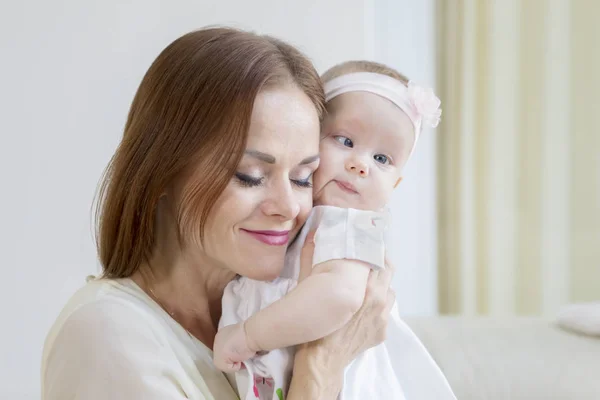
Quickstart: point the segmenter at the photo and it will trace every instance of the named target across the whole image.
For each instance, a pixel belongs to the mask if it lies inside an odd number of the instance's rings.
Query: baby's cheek
[[[378,190],[374,191],[372,198],[372,210],[378,210],[384,207],[389,203],[393,189],[393,185],[387,183],[380,185]]]
[[[369,204],[370,205],[366,208],[372,211],[376,211],[379,210],[385,206],[386,202],[384,201],[385,197],[381,193],[377,193],[370,198]]]
[[[331,173],[334,169],[342,167],[343,169],[343,163],[338,156],[334,152],[328,151],[320,151],[320,161],[319,166],[315,172],[315,175],[326,175]]]
[[[313,177],[313,189],[315,193],[322,189],[325,184],[330,180],[333,179],[331,160],[322,160],[320,164],[318,169],[314,172]]]
[[[317,196],[323,188],[324,182],[323,174],[322,174],[317,171],[316,171],[313,176],[313,196]]]

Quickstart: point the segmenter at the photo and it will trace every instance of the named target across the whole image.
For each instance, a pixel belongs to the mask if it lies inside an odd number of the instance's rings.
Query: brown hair
[[[167,46],[153,63],[142,80],[130,109],[122,140],[108,166],[100,188],[96,215],[98,252],[105,276],[111,278],[130,277],[148,259],[154,247],[155,215],[159,199],[173,181],[200,163],[204,178],[185,186],[177,218],[180,238],[193,229],[202,240],[208,214],[232,177],[244,151],[254,102],[258,92],[270,85],[295,84],[312,100],[320,119],[324,111],[324,96],[319,77],[310,61],[294,47],[274,38],[228,28],[211,28],[188,33]]]
[[[391,77],[407,85],[409,81],[407,77],[395,70],[383,64],[371,61],[359,60],[351,60],[336,65],[327,70],[321,77],[322,81],[326,82],[343,75],[359,72],[368,72],[377,73]]]

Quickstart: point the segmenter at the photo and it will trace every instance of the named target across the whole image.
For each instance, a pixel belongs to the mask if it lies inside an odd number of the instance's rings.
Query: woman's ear
[[[394,186],[394,188],[398,188],[397,187],[400,183],[402,181],[403,177],[399,177],[397,181]]]

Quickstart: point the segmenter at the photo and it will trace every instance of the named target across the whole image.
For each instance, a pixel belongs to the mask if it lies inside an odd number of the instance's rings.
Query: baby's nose
[[[369,172],[368,167],[365,163],[360,160],[349,160],[346,167],[348,171],[352,173],[357,174],[362,177],[367,177]]]

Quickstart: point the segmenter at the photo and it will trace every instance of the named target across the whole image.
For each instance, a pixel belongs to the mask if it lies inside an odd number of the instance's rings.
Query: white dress
[[[130,279],[113,280],[101,279],[90,282],[72,296],[53,325],[46,339],[43,354],[41,374],[42,400],[105,400],[158,399],[231,400],[239,398],[224,374],[213,366],[212,351],[184,329]]]
[[[385,268],[385,228],[389,219],[388,214],[327,206],[319,206],[314,208],[305,225],[288,251],[284,270],[281,277],[272,282],[263,282],[241,277],[233,281],[226,287],[223,298],[223,312],[219,327],[241,322],[283,296],[295,287],[300,267],[300,254],[307,235],[310,231],[316,229],[313,265],[332,259],[357,259],[370,264],[372,268]],[[417,337],[401,319],[395,305],[389,322],[386,342],[368,350],[357,357],[345,371],[343,388],[339,398],[345,400],[379,399],[410,400],[455,400],[455,396],[441,371]],[[275,350],[245,362],[246,368],[235,374],[237,387],[242,400],[283,400],[290,380],[293,360],[293,348]]]

